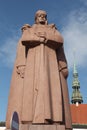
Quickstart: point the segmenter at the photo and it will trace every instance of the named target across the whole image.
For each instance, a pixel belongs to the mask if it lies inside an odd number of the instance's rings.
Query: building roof
[[[83,125],[87,125],[87,104],[81,104],[75,105],[77,104],[70,104],[71,109],[72,123],[73,124]]]

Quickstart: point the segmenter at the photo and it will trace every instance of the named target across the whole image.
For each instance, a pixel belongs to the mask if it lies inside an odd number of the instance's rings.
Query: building
[[[72,123],[73,128],[79,128],[80,130],[83,129],[87,130],[87,104],[77,104],[79,105],[75,104],[72,104],[70,105],[71,109]]]
[[[73,93],[72,91],[71,103],[73,104],[70,104],[71,111],[72,121],[73,130],[76,130],[74,129],[79,130],[87,130],[87,104],[81,104],[83,103],[83,99],[80,91],[80,83],[78,79],[78,74],[75,62],[74,64],[73,71],[73,80],[72,85]]]

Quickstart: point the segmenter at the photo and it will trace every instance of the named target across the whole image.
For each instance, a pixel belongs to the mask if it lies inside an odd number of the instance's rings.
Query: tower
[[[79,89],[80,89],[80,83],[78,79],[78,74],[75,62],[74,61],[73,72],[73,80],[72,85],[73,91],[71,99],[72,104],[81,104],[83,101],[83,99]]]

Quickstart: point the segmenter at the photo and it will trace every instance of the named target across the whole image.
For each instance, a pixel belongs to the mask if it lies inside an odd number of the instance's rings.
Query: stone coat
[[[43,123],[50,122],[52,123],[57,122],[65,124],[66,128],[71,128],[71,123],[70,110],[68,92],[67,84],[66,80],[68,73],[66,58],[65,58],[63,46],[63,39],[59,32],[56,29],[54,25],[36,25],[36,24],[31,27],[24,30],[21,38],[18,44],[18,48],[17,55],[14,68],[11,84],[9,100],[8,106],[7,117],[7,127],[9,127],[9,122],[11,115],[13,111],[17,111],[19,115],[19,118],[20,122],[25,123],[29,122],[34,123]],[[17,72],[17,67],[21,67],[19,66],[25,66],[24,73],[24,77],[21,77]],[[44,42],[41,42],[44,36],[44,34],[46,38]]]

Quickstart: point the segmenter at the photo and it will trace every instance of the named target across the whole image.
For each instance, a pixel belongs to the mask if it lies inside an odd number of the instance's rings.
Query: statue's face
[[[46,15],[44,14],[38,14],[37,19],[37,23],[44,24],[45,24],[47,19],[46,20]]]

